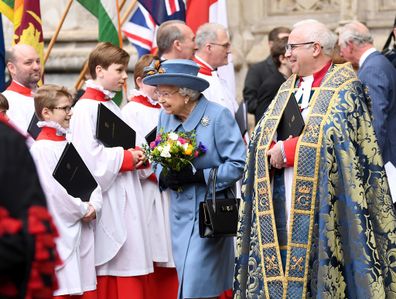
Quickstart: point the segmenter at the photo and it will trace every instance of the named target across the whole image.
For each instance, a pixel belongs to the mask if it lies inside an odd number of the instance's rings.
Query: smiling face
[[[36,51],[33,47],[26,45],[18,45],[14,46],[13,53],[13,57],[12,61],[8,62],[7,66],[12,78],[21,84],[32,89],[34,89],[41,77],[41,67],[40,58]]]
[[[167,85],[161,85],[156,87],[155,93],[158,99],[158,101],[161,105],[166,113],[169,114],[180,115],[184,112],[186,104],[185,103],[185,98],[178,92],[179,88],[175,86]]]
[[[101,85],[105,89],[111,91],[120,91],[128,78],[126,70],[127,70],[127,65],[113,63],[106,69],[101,66],[100,65],[96,66],[96,73],[97,77],[95,81]]]
[[[320,46],[312,42],[309,38],[304,32],[304,25],[293,30],[289,36],[288,41],[289,49],[286,50],[285,56],[289,61],[292,69],[292,73],[296,74],[300,76],[307,76],[312,74],[311,64],[314,58],[314,53],[315,47]]]
[[[66,96],[60,96],[58,98],[56,106],[50,107],[45,107],[42,112],[42,116],[44,120],[49,121],[53,121],[59,124],[64,128],[69,128],[70,120],[72,113],[71,106],[72,108],[72,99]]]

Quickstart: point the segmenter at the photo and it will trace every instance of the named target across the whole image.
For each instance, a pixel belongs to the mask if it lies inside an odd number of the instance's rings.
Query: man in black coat
[[[257,99],[258,91],[263,81],[274,73],[277,72],[277,68],[273,61],[273,60],[270,54],[266,59],[262,61],[252,65],[249,69],[246,76],[245,83],[243,91],[243,98],[247,105],[247,109],[249,113],[255,114],[257,106]],[[290,29],[286,27],[276,27],[269,32],[268,39],[268,43],[270,50],[274,41],[288,36],[290,32]]]

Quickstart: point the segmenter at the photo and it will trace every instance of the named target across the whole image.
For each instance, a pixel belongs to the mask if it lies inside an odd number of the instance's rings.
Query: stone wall
[[[295,22],[308,18],[318,19],[333,29],[350,20],[356,19],[366,23],[374,35],[376,48],[381,49],[389,33],[396,15],[396,0],[248,0],[227,0],[228,6],[229,26],[233,45],[232,50],[236,72],[238,100],[242,98],[242,91],[244,79],[249,65],[263,59],[268,55],[267,34],[274,26],[292,26]],[[46,73],[46,83],[60,83],[69,87],[73,87],[90,50],[95,46],[97,38],[97,23],[95,18],[75,1],[74,1],[61,31],[57,42],[45,67]],[[44,35],[47,44],[52,36],[66,7],[69,0],[41,0],[41,5]],[[10,45],[10,41],[12,34],[11,24],[3,17],[3,22],[5,26],[6,45]],[[131,71],[137,58],[135,49],[125,41],[125,48],[132,56],[130,67]],[[121,15],[134,0],[127,0]],[[131,79],[128,86],[133,86]]]

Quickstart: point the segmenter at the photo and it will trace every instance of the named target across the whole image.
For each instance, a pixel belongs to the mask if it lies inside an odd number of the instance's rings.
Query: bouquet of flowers
[[[187,132],[170,132],[164,133],[162,129],[161,129],[155,140],[151,142],[149,146],[145,145],[145,152],[150,162],[158,163],[162,165],[165,171],[170,170],[179,171],[189,164],[192,166],[192,160],[205,154],[207,149],[200,141],[198,145],[197,144],[195,131]]]

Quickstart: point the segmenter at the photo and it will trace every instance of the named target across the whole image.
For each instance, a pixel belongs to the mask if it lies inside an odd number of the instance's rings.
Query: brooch
[[[201,120],[201,125],[205,127],[209,125],[210,121],[208,117],[207,116],[203,116]]]

